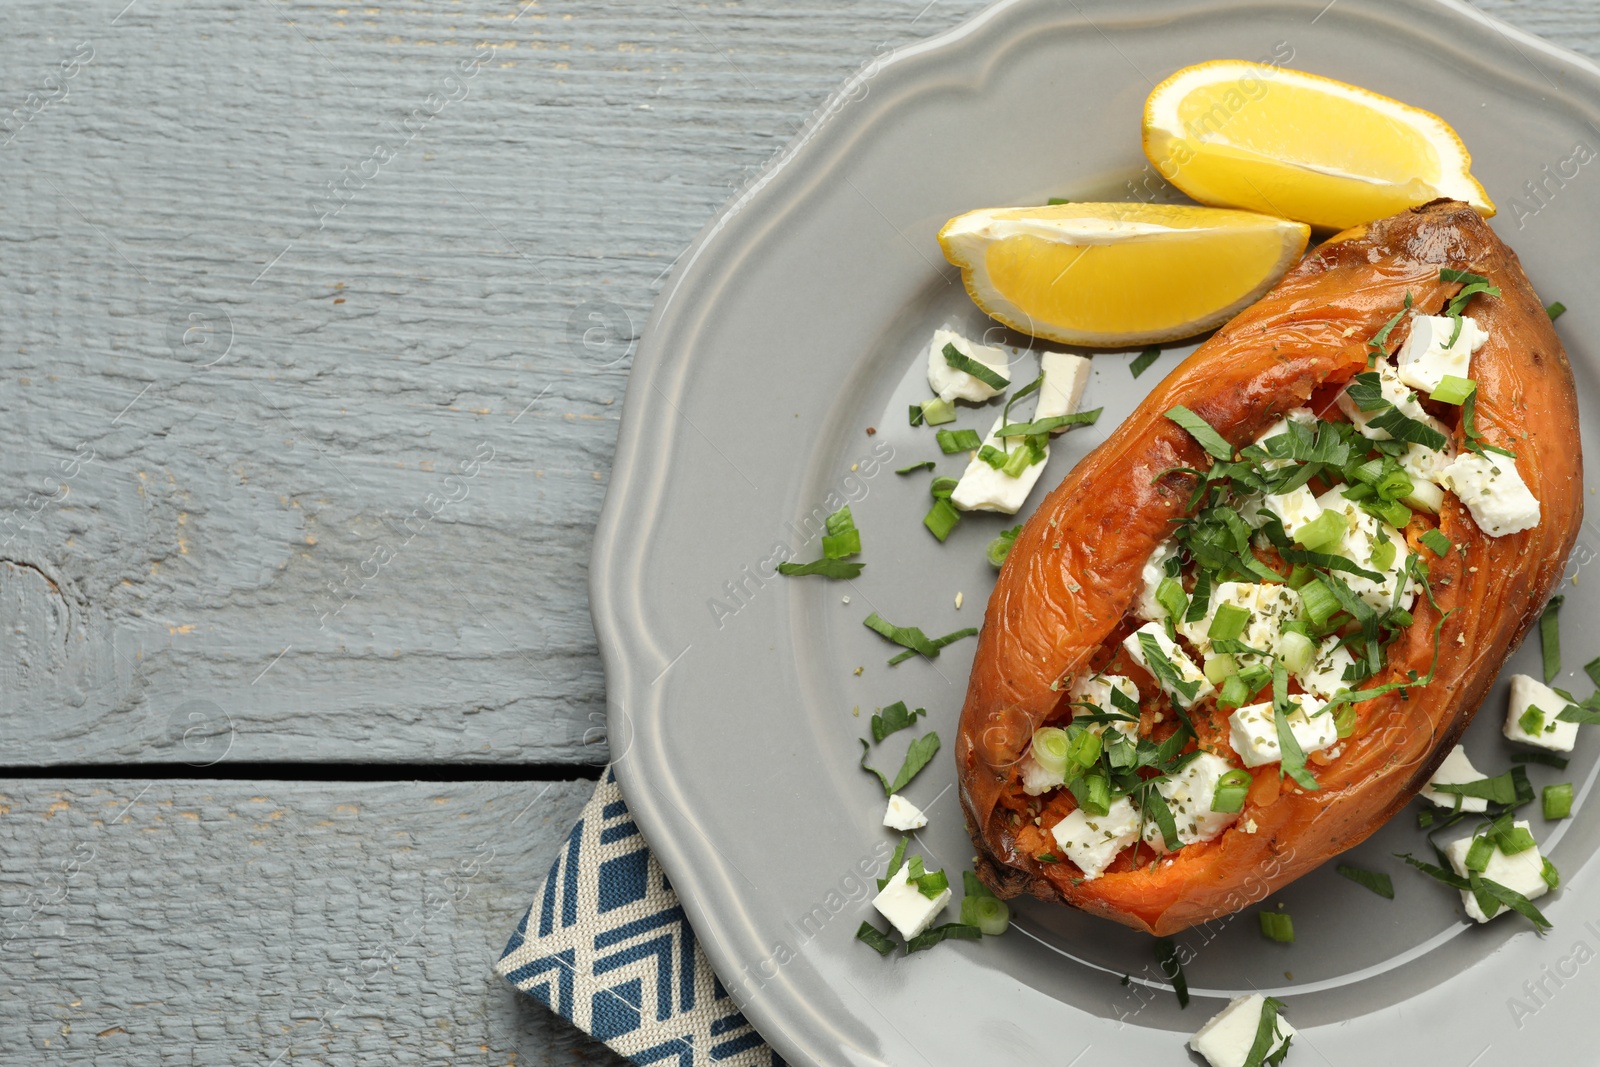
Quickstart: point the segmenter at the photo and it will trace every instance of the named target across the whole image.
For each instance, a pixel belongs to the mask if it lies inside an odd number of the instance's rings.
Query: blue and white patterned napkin
[[[567,838],[534,904],[525,913],[493,969],[516,987],[637,1064],[671,1064],[682,1067],[783,1067],[784,1062],[747,1023],[710,967],[684,915],[681,905],[629,814],[613,772],[608,768]]]

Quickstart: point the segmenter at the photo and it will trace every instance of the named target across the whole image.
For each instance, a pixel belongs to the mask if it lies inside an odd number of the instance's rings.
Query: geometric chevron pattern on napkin
[[[783,1067],[783,1062],[745,1020],[709,966],[671,888],[629,814],[612,770],[608,768],[565,842],[537,898],[515,929],[494,969],[510,983],[637,1064],[684,1067]]]

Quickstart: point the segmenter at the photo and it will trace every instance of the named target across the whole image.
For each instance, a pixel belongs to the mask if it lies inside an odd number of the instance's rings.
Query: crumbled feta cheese
[[[1218,782],[1224,774],[1234,768],[1230,762],[1209,752],[1201,752],[1177,775],[1157,784],[1156,788],[1166,801],[1174,819],[1180,846],[1214,839],[1239,818],[1238,813],[1211,811]],[[1153,820],[1146,819],[1144,838],[1157,852],[1166,852],[1164,838]]]
[[[1027,466],[1018,476],[1013,477],[991,466],[974,452],[949,499],[953,505],[965,511],[983,511],[1014,514],[1022,507],[1044,468],[1048,455],[1048,445],[1045,445],[1046,458]],[[995,433],[1006,423],[1003,415],[995,423],[984,443],[997,448],[1005,447]],[[1008,438],[1010,449],[1027,447],[1023,438]]]
[[[1478,526],[1489,536],[1498,537],[1536,527],[1540,521],[1540,505],[1523,480],[1512,458],[1495,454],[1483,455],[1468,453],[1458,456],[1442,472],[1444,483],[1468,508]]]
[[[1080,356],[1055,352],[1043,352],[1040,357],[1041,372],[1044,377],[1031,421],[1076,413],[1089,378],[1091,365],[1090,360]],[[1067,427],[1062,427],[1058,432],[1063,432]]]
[[[1444,471],[1455,458],[1456,454],[1453,444],[1447,440],[1445,447],[1436,451],[1418,443],[1410,443],[1406,453],[1399,458],[1400,465],[1413,483],[1413,493],[1402,500],[1407,506],[1437,514],[1443,502]]]
[[[883,821],[883,825],[890,828],[903,831],[918,829],[927,825],[927,817],[921,810],[898,794],[893,794],[888,799],[887,808]]]
[[[1041,795],[1064,784],[1064,778],[1062,774],[1050,771],[1035,761],[1031,754],[1024,757],[1018,766],[1024,792],[1031,796]]]
[[[1204,1057],[1211,1067],[1243,1067],[1250,1054],[1260,1024],[1265,997],[1258,993],[1235,999],[1196,1032],[1189,1042],[1189,1047]],[[1276,1020],[1276,1038],[1267,1051],[1268,1058],[1298,1032],[1284,1019],[1281,1008]]]
[[[1449,342],[1455,330],[1456,320],[1446,316],[1415,316],[1407,340],[1397,354],[1398,378],[1404,385],[1429,393],[1437,389],[1444,376],[1469,377],[1470,356],[1483,346],[1489,335],[1472,319],[1463,315],[1460,321],[1460,331],[1453,346]]]
[[[1550,889],[1543,877],[1543,858],[1537,845],[1510,855],[1505,854],[1496,845],[1481,876],[1504,886],[1531,900],[1543,895]],[[1452,842],[1444,849],[1446,856],[1458,876],[1467,877],[1466,858],[1472,843],[1472,836]],[[1475,895],[1469,890],[1461,890],[1463,902],[1469,916],[1478,922],[1488,922],[1494,916],[1486,915],[1479,906]],[[1531,833],[1531,824],[1525,820],[1516,820],[1514,826]],[[1496,914],[1501,914],[1511,910],[1503,907]]]
[[[1376,369],[1380,377],[1381,395],[1403,414],[1448,436],[1446,428],[1423,409],[1416,395],[1402,384],[1394,367],[1386,361],[1381,361]],[[1339,394],[1337,401],[1340,408],[1364,437],[1373,440],[1389,440],[1392,436],[1386,430],[1368,425],[1371,420],[1381,414],[1380,410],[1365,413],[1346,391]]]
[[[1325,700],[1350,687],[1350,683],[1344,682],[1344,671],[1354,663],[1353,658],[1347,647],[1340,644],[1340,639],[1336,634],[1325,639],[1319,646],[1313,661],[1306,671],[1296,676],[1303,689]]]
[[[1260,498],[1261,504],[1281,521],[1286,532],[1292,540],[1303,527],[1317,519],[1323,510],[1310,490],[1304,486],[1299,486],[1287,493],[1268,495]],[[1255,518],[1255,524],[1259,524],[1261,520],[1258,514]]]
[[[988,400],[1001,392],[968,373],[957,369],[949,364],[944,353],[945,344],[954,344],[959,352],[988,367],[1009,381],[1011,376],[1008,367],[1013,354],[1004,349],[975,342],[947,328],[934,331],[928,354],[928,381],[933,392],[946,401],[961,399],[976,402]]]
[[[1462,745],[1457,744],[1420,792],[1420,796],[1441,807],[1454,809],[1459,799],[1460,810],[1467,812],[1485,812],[1487,807],[1487,799],[1479,797],[1468,797],[1439,792],[1431,787],[1439,784],[1456,785],[1482,780],[1485,776],[1474,768],[1467,756]]]
[[[1240,707],[1229,716],[1230,744],[1249,768],[1280,761],[1282,757],[1272,702],[1264,702]],[[1290,695],[1289,700],[1299,706],[1289,715],[1290,733],[1305,754],[1331,747],[1338,740],[1334,717],[1331,713],[1319,714],[1324,702],[1308,695]]]
[[[1513,741],[1550,750],[1568,752],[1573,751],[1578,731],[1578,723],[1559,720],[1557,716],[1565,709],[1569,702],[1547,686],[1527,675],[1513,674],[1510,680],[1510,692],[1507,717],[1503,729],[1504,736]]]
[[[1416,596],[1417,583],[1405,575],[1405,565],[1410,553],[1402,534],[1392,526],[1362,509],[1354,502],[1343,498],[1343,486],[1335,486],[1316,499],[1320,507],[1337,511],[1345,515],[1349,527],[1343,542],[1331,550],[1365,568],[1383,574],[1383,581],[1377,582],[1364,576],[1342,572],[1338,575],[1353,592],[1379,611],[1387,610],[1393,603],[1396,585],[1403,580],[1406,587],[1398,602],[1399,607],[1409,610]],[[1373,553],[1384,540],[1395,545],[1394,557],[1388,568],[1379,568],[1373,565]]]
[[[1162,683],[1162,687],[1176,703],[1186,709],[1214,694],[1214,688],[1188,656],[1167,636],[1164,625],[1158,622],[1151,622],[1132,633],[1123,642],[1131,657],[1142,667],[1150,671],[1140,639],[1141,634],[1151,634],[1166,658],[1173,666],[1181,681],[1196,684],[1195,696],[1187,698]]]
[[[1138,813],[1126,796],[1111,802],[1106,817],[1087,815],[1080,807],[1055,825],[1051,830],[1055,840],[1067,857],[1080,868],[1086,880],[1098,878],[1119,853],[1136,839],[1139,823]]]
[[[1166,618],[1166,611],[1155,598],[1156,591],[1165,574],[1165,563],[1177,553],[1176,545],[1170,540],[1158,544],[1144,565],[1141,574],[1143,584],[1138,601],[1133,610],[1138,617],[1153,621]]]
[[[1274,654],[1281,638],[1283,624],[1299,617],[1301,606],[1300,595],[1284,584],[1268,584],[1224,582],[1212,588],[1205,617],[1194,622],[1183,621],[1176,623],[1176,630],[1202,653],[1210,652],[1212,644],[1208,631],[1220,607],[1228,605],[1250,612],[1250,618],[1244,631],[1237,639],[1247,646]],[[1259,657],[1239,653],[1239,661],[1246,666]]]
[[[1069,690],[1069,698],[1074,704],[1087,703],[1096,705],[1104,713],[1121,714],[1111,701],[1112,689],[1118,690],[1136,704],[1139,700],[1139,691],[1136,684],[1129,678],[1117,675],[1094,675],[1075,682]],[[1090,732],[1103,733],[1107,725],[1128,737],[1137,737],[1139,726],[1138,722],[1118,722],[1107,724],[1096,723],[1085,726]],[[1073,707],[1074,716],[1096,714],[1088,708]]]
[[[948,888],[942,890],[937,897],[931,899],[925,896],[915,884],[908,882],[909,866],[903,864],[873,900],[874,907],[908,940],[927,930],[952,898],[952,891]]]

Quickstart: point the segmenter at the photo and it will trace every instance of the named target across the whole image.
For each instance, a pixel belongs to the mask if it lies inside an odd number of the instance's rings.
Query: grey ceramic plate
[[[1596,396],[1595,224],[1600,215],[1600,70],[1458,5],[1420,0],[1097,2],[1014,0],[951,33],[872,64],[835,96],[793,146],[699,238],[656,308],[634,365],[612,487],[598,533],[592,582],[595,615],[608,673],[612,746],[631,806],[721,975],[762,1032],[791,1064],[1188,1063],[1183,1040],[1227,998],[1256,988],[1282,996],[1303,1036],[1290,1062],[1471,1064],[1515,1050],[1553,1065],[1586,1059],[1600,979],[1600,891],[1591,859],[1600,841],[1600,812],[1588,810],[1598,742],[1585,735],[1569,773],[1581,791],[1577,819],[1534,827],[1568,881],[1543,902],[1557,930],[1542,940],[1515,916],[1469,928],[1455,894],[1405,869],[1390,853],[1426,847],[1408,812],[1349,856],[1395,877],[1397,900],[1388,903],[1323,868],[1279,894],[1300,935],[1293,947],[1263,942],[1251,914],[1183,936],[1196,1002],[1182,1014],[1154,970],[1149,939],[1060,908],[1021,903],[1012,934],[886,961],[851,939],[895,836],[881,827],[882,791],[856,764],[867,711],[900,698],[928,708],[946,749],[908,791],[933,817],[919,841],[931,864],[959,870],[971,862],[948,759],[974,642],[954,644],[936,661],[885,667],[891,648],[861,625],[869,610],[936,634],[979,622],[993,577],[982,550],[1004,521],[971,517],[941,547],[921,529],[928,476],[896,477],[891,468],[939,456],[929,431],[907,427],[906,406],[927,394],[917,356],[932,328],[947,320],[986,329],[933,240],[945,219],[973,207],[1072,199],[1170,196],[1143,164],[1137,129],[1150,86],[1184,65],[1211,58],[1269,59],[1363,85],[1444,114],[1475,152],[1474,170],[1502,209],[1495,226],[1519,252],[1539,292],[1573,307],[1560,324],[1585,398]],[[854,583],[772,578],[776,553],[818,554],[802,524],[849,499],[864,537],[866,573]],[[1183,347],[1135,382],[1123,354],[1099,354],[1087,402],[1107,408],[1098,427],[1070,434],[1055,448],[1043,481],[1057,480],[1191,349]],[[1600,651],[1600,575],[1584,574],[1564,613],[1570,667]],[[1471,731],[1467,747],[1479,767],[1504,767],[1508,754],[1497,734],[1503,686]],[[880,764],[896,767],[908,736],[885,742]],[[959,425],[987,429],[994,412],[966,409]],[[1600,544],[1586,529],[1572,573]],[[1512,669],[1532,670],[1537,648],[1526,647]],[[1570,668],[1564,684],[1586,694],[1589,685]]]

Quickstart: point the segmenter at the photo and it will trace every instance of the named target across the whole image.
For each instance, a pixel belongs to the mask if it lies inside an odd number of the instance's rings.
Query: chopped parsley
[[[1391,900],[1395,899],[1392,879],[1388,874],[1366,870],[1349,864],[1337,864],[1336,869],[1337,873],[1380,896]]]
[[[1129,367],[1132,377],[1137,378],[1146,370],[1157,361],[1161,354],[1160,347],[1150,347],[1145,349],[1130,363]]]
[[[1156,961],[1160,972],[1172,985],[1181,1009],[1186,1009],[1190,1000],[1187,980],[1182,969],[1182,963],[1175,942],[1169,938],[1160,938],[1154,944]]]
[[[777,565],[778,573],[787,576],[802,576],[813,575],[836,579],[852,579],[860,575],[865,564],[844,562],[848,557],[856,555],[861,551],[860,534],[854,524],[849,505],[846,505],[827,517],[822,542],[823,557],[815,561],[799,564],[784,562]]]
[[[977,379],[992,389],[1003,390],[1009,386],[1010,380],[987,365],[960,352],[953,343],[947,343],[943,349],[943,355],[948,365]]]
[[[866,739],[859,739],[863,750],[860,762],[861,768],[874,774],[879,780],[887,796],[900,792],[931,760],[940,747],[940,738],[935,730],[914,739],[909,748],[901,767],[892,783],[883,773],[866,762],[872,749]]]

